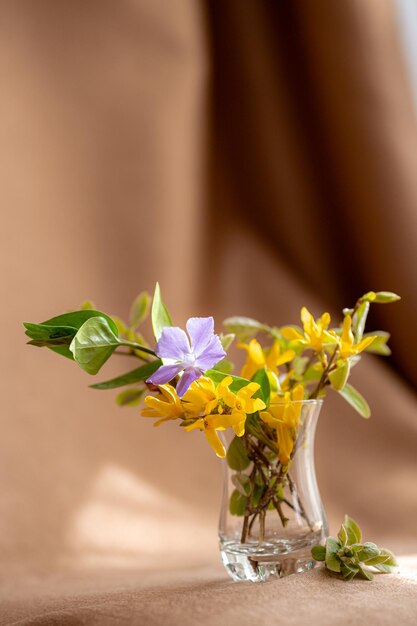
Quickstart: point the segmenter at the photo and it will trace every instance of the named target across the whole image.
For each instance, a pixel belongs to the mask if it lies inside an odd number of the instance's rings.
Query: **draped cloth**
[[[1,240],[3,349],[0,358],[3,409],[0,463],[1,624],[267,624],[278,614],[282,624],[414,623],[416,610],[417,496],[415,485],[417,430],[412,386],[415,382],[415,250],[417,246],[416,120],[391,0],[327,0],[198,2],[194,0],[52,1],[0,3],[0,103],[2,219]],[[366,537],[403,555],[401,574],[345,584],[318,570],[265,585],[233,584],[218,563],[216,528],[220,497],[221,465],[198,432],[188,434],[170,424],[156,429],[134,409],[117,409],[111,393],[87,389],[94,380],[68,361],[24,344],[21,321],[41,321],[92,298],[100,309],[123,317],[137,291],[151,288],[158,279],[175,322],[182,326],[190,315],[214,315],[218,331],[222,318],[239,313],[276,325],[296,322],[303,303],[317,315],[328,309],[333,316],[365,291],[387,289],[403,295],[400,304],[373,307],[368,327],[390,330],[393,355],[386,361],[366,356],[351,378],[372,406],[372,418],[366,422],[330,393],[320,418],[315,451],[318,480],[333,534],[346,511],[361,523]],[[102,380],[132,367],[120,360],[103,368]]]

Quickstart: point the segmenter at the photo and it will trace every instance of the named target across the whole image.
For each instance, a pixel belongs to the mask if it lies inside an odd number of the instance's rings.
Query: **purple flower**
[[[155,349],[156,354],[164,363],[147,381],[156,385],[166,384],[182,372],[181,377],[176,388],[178,396],[182,397],[194,380],[198,379],[204,371],[210,369],[226,355],[219,338],[214,332],[214,321],[212,317],[204,318],[190,318],[185,325],[188,335],[180,327],[164,327]]]

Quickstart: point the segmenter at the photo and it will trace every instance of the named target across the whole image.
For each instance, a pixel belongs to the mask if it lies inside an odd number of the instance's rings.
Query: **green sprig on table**
[[[326,569],[339,575],[348,582],[357,576],[370,581],[374,576],[370,567],[381,573],[393,573],[398,566],[397,560],[392,552],[384,548],[380,548],[373,542],[362,543],[362,535],[360,526],[352,519],[347,514],[336,538],[331,536],[327,538],[325,545],[314,546],[311,551],[314,560],[324,562]]]

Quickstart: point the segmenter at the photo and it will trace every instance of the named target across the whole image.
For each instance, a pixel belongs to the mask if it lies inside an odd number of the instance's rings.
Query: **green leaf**
[[[346,529],[343,523],[338,533],[338,538],[340,542],[343,547],[347,545],[348,541],[348,534]]]
[[[312,557],[317,561],[325,561],[326,554],[326,550],[325,546],[319,545],[315,545],[311,550]]]
[[[367,562],[369,560],[379,556],[380,551],[376,544],[372,542],[367,542],[363,544],[363,545],[361,550],[357,553],[357,556],[360,561]]]
[[[111,317],[100,311],[94,310],[80,310],[63,314],[42,322],[43,325],[58,326],[68,326],[79,330],[84,323],[91,318],[96,317],[100,317],[106,319],[111,329],[116,336],[118,336],[118,332],[117,327]]]
[[[226,375],[230,375],[230,374],[233,370],[233,363],[229,360],[224,358],[216,364],[216,371],[220,372]]]
[[[341,365],[337,366],[336,369],[329,373],[329,379],[332,387],[339,391],[343,389],[349,376],[350,370],[350,363],[348,359],[344,359]]]
[[[74,335],[67,337],[62,337],[54,339],[35,339],[27,342],[28,345],[32,345],[38,347],[46,347],[50,348],[63,347],[68,347],[70,344]]]
[[[38,324],[24,323],[26,330],[26,335],[33,339],[27,343],[38,347],[47,347],[59,354],[73,360],[73,356],[69,349],[69,346],[78,329],[68,326],[56,326],[44,324]]]
[[[392,567],[393,566],[388,566],[383,563],[379,564],[378,564],[371,566],[373,567],[379,571],[379,572],[389,574],[395,572],[396,568]]]
[[[352,328],[355,336],[356,342],[359,342],[362,338],[370,306],[369,301],[363,301],[359,306],[353,318],[352,323]]]
[[[232,515],[241,516],[245,514],[247,499],[246,495],[245,497],[235,489],[232,493],[230,498],[229,505],[229,510]]]
[[[77,330],[73,327],[65,326],[55,326],[43,324],[35,324],[26,322],[23,324],[26,329],[25,334],[33,340],[43,340],[66,339],[70,343],[72,337],[76,334]]]
[[[227,334],[220,333],[219,337],[221,343],[224,350],[225,350],[226,352],[233,342],[235,338],[235,334],[231,333]]]
[[[376,298],[372,301],[375,303],[388,303],[395,302],[401,299],[402,298],[398,295],[392,292],[386,291],[379,291],[381,292],[376,292],[375,297]]]
[[[252,378],[251,381],[256,383],[260,385],[260,388],[254,397],[260,397],[265,403],[268,407],[270,400],[270,382],[265,368],[258,370]]]
[[[276,496],[279,500],[283,500],[284,498],[284,491],[283,486],[282,484],[278,484],[276,490]]]
[[[347,532],[348,536],[348,541],[349,545],[356,544],[361,542],[362,535],[361,530],[358,524],[352,518],[345,514],[344,522],[344,526]]]
[[[49,327],[53,326],[59,328],[73,328],[73,338],[77,331],[89,318],[99,316],[105,318],[116,335],[118,335],[117,328],[112,319],[104,313],[96,310],[79,310],[53,317],[45,321],[41,324],[30,324],[31,332],[34,332],[34,327]],[[69,348],[66,344],[71,342],[71,338],[68,334],[69,341],[52,341],[50,340],[42,342],[33,337],[34,342],[28,342],[41,347],[45,346],[60,355],[73,360],[73,355]]]
[[[239,316],[231,317],[224,320],[223,324],[229,333],[233,333],[238,337],[240,341],[246,341],[262,331],[267,332],[270,330],[268,326],[257,321],[251,318]]]
[[[345,563],[342,563],[341,568],[341,572],[344,580],[349,581],[353,579],[359,572],[359,567],[357,566]]]
[[[50,345],[46,346],[54,352],[60,355],[73,361],[73,355],[69,348],[69,345],[61,346],[54,347]]]
[[[248,379],[232,375],[219,371],[215,369],[205,371],[205,376],[209,377],[217,386],[226,376],[230,376],[232,378],[232,382],[229,388],[234,392],[238,391],[243,387],[249,384],[250,381]]]
[[[398,567],[398,563],[396,558],[394,554],[389,550],[385,548],[381,548],[380,553],[381,556],[386,556],[388,557],[387,561],[384,562],[384,565],[392,567]]]
[[[342,390],[338,391],[343,398],[364,418],[369,418],[371,414],[370,408],[368,404],[361,394],[352,386],[350,384],[346,383]]]
[[[129,321],[129,325],[131,328],[135,328],[141,324],[147,317],[149,312],[151,300],[150,296],[145,290],[136,297],[132,305],[130,312]]]
[[[387,565],[384,563],[381,564],[373,565],[376,569],[382,573],[386,573],[389,574],[395,572],[397,569],[397,567],[392,567],[394,566]]]
[[[328,570],[335,572],[341,572],[341,562],[337,555],[337,551],[340,549],[340,545],[337,539],[331,536],[326,539],[326,550],[325,563]]]
[[[173,326],[172,320],[162,300],[160,287],[158,282],[156,283],[155,290],[153,298],[152,307],[152,311],[151,315],[153,332],[156,340],[160,338],[163,328]]]
[[[145,391],[145,388],[133,388],[124,390],[116,396],[116,404],[121,407],[126,406],[136,406],[140,404],[143,395]]]
[[[379,553],[380,551],[378,550],[378,555],[375,556],[371,558],[366,559],[363,559],[367,566],[372,566],[382,564],[383,564],[390,559],[387,555]]]
[[[248,476],[241,473],[237,473],[232,476],[231,480],[233,484],[237,490],[241,495],[246,496],[250,494],[250,480]]]
[[[229,446],[227,452],[226,459],[227,457],[227,462],[230,468],[237,471],[242,471],[246,469],[250,464],[250,460],[248,457],[246,447],[242,439],[242,438],[235,436]]]
[[[162,365],[162,361],[160,359],[156,359],[137,368],[125,374],[103,382],[89,386],[94,389],[105,390],[116,388],[142,381],[148,378]]]
[[[260,485],[255,483],[254,487],[253,492],[250,498],[250,503],[252,508],[254,508],[258,506],[260,502],[264,495],[266,488],[264,484]]]
[[[362,578],[371,581],[373,580],[374,576],[367,568],[362,566],[358,564],[357,566],[358,570],[358,572]]]
[[[390,348],[386,344],[390,337],[389,333],[382,331],[373,331],[375,332],[365,333],[362,338],[365,338],[371,336],[375,336],[374,341],[370,345],[366,347],[365,351],[384,356],[390,356],[391,352]]]
[[[122,342],[114,333],[106,319],[101,317],[93,317],[85,322],[78,331],[71,343],[70,349],[74,356],[74,359],[83,370],[92,375],[96,375],[114,351]]]

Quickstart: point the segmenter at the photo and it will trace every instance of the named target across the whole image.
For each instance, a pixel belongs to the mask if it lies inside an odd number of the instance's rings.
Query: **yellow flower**
[[[279,366],[290,361],[294,358],[295,354],[294,350],[287,350],[282,355],[278,340],[274,342],[268,352],[264,350],[256,339],[252,339],[249,344],[241,343],[236,346],[247,351],[247,356],[246,361],[241,371],[241,376],[250,380],[256,372],[264,367],[273,372],[277,375]]]
[[[218,384],[217,391],[219,397],[224,403],[231,415],[240,416],[243,423],[243,428],[240,435],[235,429],[236,434],[239,436],[243,435],[246,415],[262,410],[266,407],[265,403],[259,398],[253,398],[253,395],[259,390],[260,386],[258,383],[251,382],[237,391],[237,393],[232,392],[229,388],[233,380],[231,376],[227,376]]]
[[[226,454],[226,451],[216,431],[221,430],[225,430],[230,427],[234,428],[235,433],[239,436],[243,435],[244,431],[244,420],[242,421],[242,415],[234,413],[229,415],[223,414],[214,414],[205,416],[198,419],[192,424],[185,427],[186,432],[196,429],[204,430],[206,438],[218,457],[224,458]]]
[[[301,384],[294,387],[293,391],[284,393],[284,398],[278,399],[271,403],[267,411],[260,412],[261,419],[271,427],[276,430],[279,453],[279,459],[282,465],[286,465],[290,462],[293,449],[297,434],[302,406],[301,402],[304,398],[304,389]]]
[[[340,354],[343,358],[347,358],[351,356],[356,355],[361,352],[373,342],[376,337],[374,336],[367,337],[363,339],[358,343],[354,345],[354,336],[351,329],[352,323],[352,319],[350,315],[346,315],[344,319],[342,329],[342,333],[340,339]]]
[[[202,377],[193,382],[183,397],[183,407],[188,417],[206,415],[208,415],[212,413],[218,404],[218,393],[214,383],[209,377]],[[220,405],[218,409],[221,414],[222,408]]]
[[[294,328],[289,326],[281,328],[281,332],[284,337],[291,341],[298,341],[303,344],[314,349],[316,351],[321,351],[324,345],[329,343],[333,344],[338,342],[337,336],[332,332],[327,330],[331,320],[330,314],[326,312],[316,321],[306,307],[301,308],[301,319],[303,326],[304,334]]]
[[[197,429],[203,430],[209,443],[218,457],[224,457],[226,453],[225,449],[216,431],[232,428],[237,436],[244,436],[246,416],[256,411],[264,409],[266,405],[261,399],[252,397],[261,387],[256,383],[250,383],[242,388],[235,394],[229,388],[233,380],[231,376],[226,376],[216,388],[210,379],[201,379],[193,383],[184,397],[184,405],[188,404],[186,411],[195,413],[199,411],[204,414],[193,423],[185,427],[186,432]],[[212,413],[215,409],[218,413]],[[200,385],[195,384],[201,381]]]
[[[176,419],[184,416],[184,410],[181,404],[181,401],[176,392],[175,388],[168,384],[164,385],[160,385],[159,389],[162,395],[162,398],[150,395],[146,396],[144,402],[146,407],[142,409],[141,414],[142,416],[155,418],[157,417],[162,418],[153,424],[158,427],[161,423]]]

